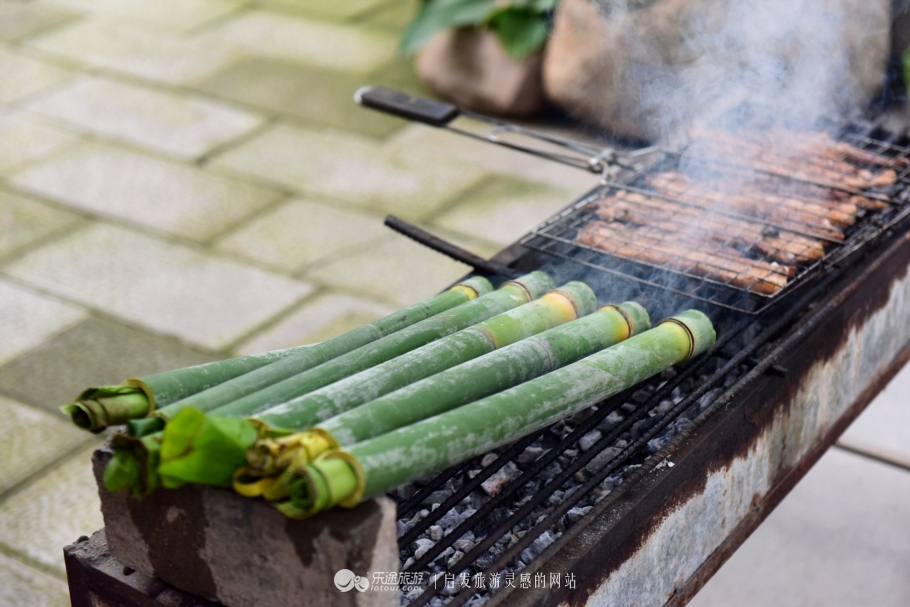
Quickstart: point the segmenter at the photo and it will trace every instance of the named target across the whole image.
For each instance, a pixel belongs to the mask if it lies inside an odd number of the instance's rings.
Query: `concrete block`
[[[77,10],[125,18],[145,25],[178,32],[184,32],[197,28],[217,19],[223,19],[246,4],[249,0],[157,0],[153,3],[142,0],[55,0],[55,4]]]
[[[39,33],[52,29],[78,17],[76,13],[45,5],[5,2],[0,5],[0,39],[16,42]]]
[[[0,258],[16,253],[33,243],[58,232],[76,227],[80,220],[76,215],[24,197],[3,191],[0,195],[0,224],[3,236],[0,240]],[[1,138],[0,140],[0,149],[4,148]],[[0,130],[4,123],[0,122]]]
[[[231,491],[192,485],[175,490],[161,490],[140,501],[123,494],[104,491],[100,478],[112,452],[103,449],[96,452],[93,461],[101,495],[107,541],[111,554],[125,565],[145,575],[154,576],[178,588],[231,607],[300,604],[303,596],[310,605],[399,606],[398,590],[340,591],[334,580],[338,570],[347,569],[371,581],[373,572],[397,572],[398,558],[394,502],[384,497],[365,502],[353,510],[337,509],[306,520],[289,520],[267,503],[240,497]]]

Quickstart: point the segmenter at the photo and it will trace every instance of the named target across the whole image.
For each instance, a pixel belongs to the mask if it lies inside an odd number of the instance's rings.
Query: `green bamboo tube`
[[[597,312],[444,371],[321,422],[309,430],[275,437],[264,434],[247,453],[248,466],[235,475],[234,490],[247,497],[263,496],[271,500],[286,498],[284,470],[292,463],[296,467],[330,449],[355,444],[477,400],[540,376],[592,354],[650,328],[650,320],[645,309],[632,301],[606,307]]]
[[[326,386],[256,414],[255,418],[267,433],[267,427],[307,429],[322,420],[394,391],[407,385],[536,334],[593,312],[596,307],[596,296],[587,284],[572,282],[545,294],[540,298]],[[203,481],[195,464],[190,475],[184,475],[181,461],[197,451],[191,442],[173,451],[178,457],[170,459],[162,455],[160,471],[167,481],[190,481],[205,484],[222,485],[229,480],[214,474]],[[301,447],[312,455],[319,454],[294,440],[291,444],[283,441],[263,447],[263,459],[254,471],[258,476],[271,475],[277,471],[272,464],[274,448],[280,445],[282,453],[278,458],[288,462]],[[163,445],[169,445],[171,433],[178,430],[180,437],[185,431],[181,428],[186,422],[196,427],[201,418],[180,416],[171,420],[164,430]],[[332,442],[323,442],[323,450],[335,446]],[[213,417],[222,415],[224,408],[213,411]]]
[[[411,351],[422,346],[536,299],[553,288],[553,281],[546,273],[536,271],[512,281],[507,282],[497,290],[429,319],[309,370],[218,408],[219,415],[231,417],[243,417],[301,396]],[[206,412],[213,409],[193,405],[197,409]]]
[[[318,423],[315,427],[329,434],[341,446],[358,443],[507,389],[563,367],[650,328],[648,313],[634,301],[614,306],[607,306],[592,314],[521,341],[501,350],[450,369]]]
[[[349,447],[344,451],[329,451],[308,465],[287,470],[290,477],[286,485],[290,498],[277,506],[288,516],[302,518],[338,505],[351,508],[364,499],[383,493],[396,486],[477,456],[560,420],[642,381],[709,348],[715,341],[714,327],[705,315],[695,310],[689,310],[664,321],[654,328],[553,372],[499,393]]]
[[[204,411],[212,410],[325,363],[330,360],[357,350],[367,345],[381,340],[427,320],[492,292],[492,286],[486,278],[473,277],[436,296],[339,336],[301,350],[296,354],[168,404],[151,412],[154,417],[141,420],[133,420],[129,424],[131,434],[141,435],[160,430],[165,421],[184,408],[191,407]]]
[[[158,433],[166,420],[186,412],[177,423],[172,436],[205,436],[205,444],[193,443],[199,448],[182,456],[177,463],[159,462],[149,457],[140,457],[143,461],[157,467],[161,483],[166,487],[178,487],[184,482],[201,482],[212,474],[211,453],[217,452],[221,462],[227,462],[220,450],[243,434],[240,429],[241,420],[219,421],[212,426],[202,414],[216,408],[226,394],[239,394],[243,396],[219,411],[223,417],[238,417],[311,391],[394,357],[536,298],[553,287],[552,279],[545,273],[536,271],[504,284],[497,290],[466,302],[328,361],[255,392],[247,389],[250,384],[243,382],[252,376],[270,373],[272,367],[285,367],[283,360],[154,412],[158,427],[145,423],[153,420],[133,420],[130,425],[136,437]],[[156,484],[134,489],[134,493],[148,494],[155,489]],[[247,445],[239,450],[241,460],[232,465],[234,470],[242,464]],[[140,480],[155,478],[150,472],[139,476]],[[135,441],[134,448],[142,451],[142,441]],[[212,392],[218,392],[219,399],[209,398]],[[212,452],[202,446],[217,445]]]
[[[73,403],[60,407],[61,411],[69,415],[76,426],[97,433],[109,426],[125,423],[131,419],[144,417],[157,407],[161,407],[282,359],[296,355],[313,346],[305,345],[264,353],[228,359],[129,379],[116,386],[97,386],[88,388],[78,395]]]

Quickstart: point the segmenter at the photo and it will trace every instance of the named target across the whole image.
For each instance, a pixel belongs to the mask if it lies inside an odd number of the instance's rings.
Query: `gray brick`
[[[71,72],[49,64],[5,50],[0,47],[0,105],[10,104],[33,96],[49,88],[64,82],[72,77]]]
[[[371,76],[355,75],[275,59],[253,57],[238,62],[211,76],[196,83],[194,88],[222,98],[254,106],[268,111],[312,121],[334,127],[377,137],[386,136],[406,125],[404,120],[362,108],[353,102],[354,92],[366,82],[384,84],[393,88],[411,90],[415,89],[414,78],[409,67],[405,69],[398,63]]]
[[[320,282],[360,293],[366,296],[382,299],[400,307],[409,305],[435,294],[468,272],[470,268],[402,237],[395,237],[384,244],[326,265],[308,273],[307,277]]]
[[[12,607],[19,606],[26,607],[70,607],[67,585],[64,581],[25,565],[0,553],[0,605]]]
[[[572,200],[572,192],[538,183],[499,177],[490,180],[436,219],[434,223],[442,227],[504,246],[511,244],[532,228],[563,208]]]
[[[42,36],[29,40],[29,44],[47,52],[53,53],[71,61],[76,61],[95,67],[112,70],[155,81],[177,84],[204,77],[222,68],[239,57],[237,49],[211,44],[204,44],[194,38],[176,38],[138,27],[135,23],[121,20],[90,18],[61,28]]]
[[[6,191],[0,191],[0,232],[3,236],[0,240],[0,259],[18,251],[36,241],[56,232],[75,227],[80,221],[76,215]]]
[[[225,178],[194,167],[106,145],[90,143],[80,146],[41,163],[34,164],[14,173],[10,181],[17,187],[85,210],[126,220],[166,232],[202,241],[207,240],[279,198],[281,194],[276,191],[233,179]]]
[[[4,336],[0,342],[0,365],[39,345],[46,339],[86,319],[87,313],[80,308],[41,296],[35,293],[4,281],[0,281],[0,308],[3,312],[0,316],[0,335]]]
[[[0,415],[4,421],[3,440],[0,440],[0,494],[37,472],[67,452],[91,440],[90,434],[76,428],[72,424],[34,408],[0,396]]]
[[[324,68],[364,73],[373,71],[387,63],[394,57],[397,45],[397,37],[382,30],[373,31],[368,27],[355,27],[300,17],[291,14],[257,10],[253,10],[209,29],[199,36],[201,40],[218,44],[226,42],[237,45],[249,54],[286,59]]]
[[[6,272],[20,279],[135,323],[216,350],[224,348],[303,297],[313,289],[308,284],[292,280],[251,267],[224,260],[188,247],[165,242],[136,232],[105,225],[96,225],[36,250],[8,266]]]
[[[265,264],[291,271],[313,263],[328,259],[340,253],[350,251],[388,235],[388,229],[383,226],[381,218],[354,212],[326,203],[320,203],[303,200],[293,200],[255,219],[217,243],[217,249],[234,253]]]
[[[303,190],[371,207],[379,211],[395,213],[409,219],[420,219],[437,210],[463,190],[475,184],[484,175],[481,169],[455,161],[443,162],[420,151],[388,147],[366,138],[329,130],[308,130],[279,126],[220,157],[213,165],[244,172],[280,182]]]
[[[5,172],[31,161],[39,160],[56,152],[77,141],[77,136],[60,129],[50,127],[25,118],[19,115],[0,117],[0,133],[4,133],[0,140],[0,172]]]
[[[67,403],[89,385],[116,385],[128,378],[213,361],[213,357],[166,339],[107,320],[92,318],[42,345],[31,353],[0,369],[0,391],[24,402],[43,407],[61,417],[57,407]]]
[[[104,137],[124,141],[182,159],[193,159],[201,156],[214,147],[242,135],[262,124],[262,117],[199,97],[166,93],[96,77],[84,77],[26,106],[26,110],[62,122],[73,129]]]
[[[317,343],[336,336],[394,312],[394,308],[363,299],[341,294],[327,293],[309,300],[296,311],[268,329],[246,342],[237,349],[237,354],[251,354],[299,345]]]
[[[24,4],[8,2],[3,2],[0,6],[0,39],[16,42],[33,35],[43,32],[77,18],[78,14],[51,6],[32,4]]]
[[[44,475],[0,504],[0,542],[47,566],[64,570],[62,548],[73,542],[81,535],[88,535],[103,526],[99,499],[92,471],[90,456],[95,447],[76,453],[68,462]]]

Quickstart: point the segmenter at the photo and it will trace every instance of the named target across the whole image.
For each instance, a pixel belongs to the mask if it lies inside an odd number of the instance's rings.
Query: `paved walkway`
[[[419,92],[409,61],[395,56],[399,32],[415,11],[414,0],[271,0],[68,0],[12,2],[0,1],[0,335],[0,418],[6,423],[0,446],[0,605],[67,605],[61,547],[102,526],[88,457],[100,441],[70,427],[56,410],[85,386],[236,355],[321,340],[430,295],[469,270],[382,227],[384,215],[392,212],[486,255],[496,252],[594,184],[587,174],[360,109],[351,99],[356,88],[372,82]]]
[[[587,174],[360,109],[350,100],[355,89],[370,82],[419,91],[408,61],[396,57],[397,34],[415,10],[416,0],[36,0],[25,2],[0,1],[0,418],[6,423],[0,445],[0,605],[67,605],[61,547],[102,526],[88,457],[101,440],[72,429],[56,410],[85,386],[236,355],[318,341],[430,295],[468,270],[383,228],[384,214],[394,213],[489,256],[594,184]]]

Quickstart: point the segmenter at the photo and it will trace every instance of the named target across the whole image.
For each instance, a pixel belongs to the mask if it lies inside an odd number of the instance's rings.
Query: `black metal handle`
[[[430,99],[418,97],[402,92],[393,90],[380,86],[368,86],[360,89],[356,92],[354,98],[357,103],[370,108],[388,113],[404,118],[439,127],[444,126],[456,118],[460,113],[460,109],[454,105]]]
[[[389,214],[384,221],[385,225],[399,233],[433,250],[474,268],[477,273],[488,275],[498,275],[510,278],[517,278],[521,274],[502,263],[486,260],[454,244],[431,234],[416,226]]]

